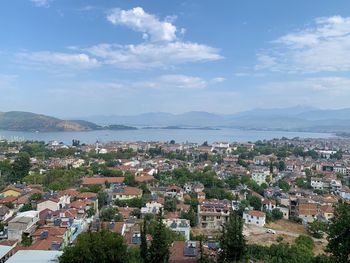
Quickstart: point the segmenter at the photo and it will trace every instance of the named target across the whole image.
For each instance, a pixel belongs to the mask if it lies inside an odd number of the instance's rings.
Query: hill
[[[304,106],[297,106],[286,108],[256,109],[230,114],[218,114],[198,111],[191,112],[187,112],[180,114],[174,114],[159,112],[144,113],[139,115],[125,116],[116,115],[84,117],[83,119],[106,125],[112,123],[119,123],[125,125],[131,125],[151,127],[198,127],[225,127],[246,129],[267,130],[302,131],[319,132],[348,132],[350,129],[350,108],[340,109],[320,109]]]
[[[9,112],[0,112],[0,129],[6,130],[19,131],[38,131],[42,132],[55,131],[86,131],[96,129],[98,126],[95,124],[85,121],[74,121],[62,120],[57,118],[35,113],[15,111]]]
[[[32,131],[47,132],[70,131],[80,131],[103,130],[128,130],[135,129],[137,128],[123,125],[117,125],[101,126],[91,122],[82,120],[61,120],[61,119],[49,116],[27,112],[13,111],[9,112],[0,112],[0,130],[21,131]]]

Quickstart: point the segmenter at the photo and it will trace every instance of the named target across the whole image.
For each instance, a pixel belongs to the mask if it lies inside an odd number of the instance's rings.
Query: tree
[[[222,233],[220,238],[220,242],[221,250],[219,253],[219,262],[236,262],[242,259],[245,253],[246,246],[246,242],[243,233],[243,221],[236,211],[234,211],[231,209],[229,217],[227,222],[223,224]]]
[[[117,209],[110,207],[111,208],[106,208],[102,210],[101,209],[100,215],[100,219],[103,221],[111,221],[117,219],[117,213],[118,213]]]
[[[269,162],[269,166],[270,174],[273,174],[273,169],[274,171],[273,164],[272,160],[271,159]]]
[[[59,263],[125,263],[129,262],[129,259],[127,251],[127,247],[124,242],[123,238],[120,234],[111,232],[105,229],[100,230],[102,231],[92,233],[90,231],[79,235],[77,240],[77,244],[74,246],[65,247],[63,255],[59,257]]]
[[[164,210],[171,212],[177,211],[176,210],[176,199],[174,198],[168,197],[170,198],[167,198],[165,199]]]
[[[290,188],[290,185],[284,180],[279,180],[278,183],[278,187],[281,188],[284,192],[288,192]]]
[[[274,209],[273,209],[271,213],[272,215],[272,219],[274,220],[278,220],[283,218],[283,212],[280,211],[280,209],[276,208]]]
[[[30,155],[26,152],[20,152],[16,159],[15,160],[12,165],[12,180],[14,181],[18,181],[23,179],[28,174],[31,167],[30,160]]]
[[[103,191],[99,191],[97,196],[98,198],[98,207],[99,209],[106,205],[107,205],[108,198],[108,194],[107,193]]]
[[[196,214],[193,209],[192,206],[188,212],[186,212],[182,211],[180,217],[184,219],[186,219],[190,221],[190,225],[191,227],[195,227],[197,225]]]
[[[135,176],[129,172],[128,171],[125,175],[124,183],[129,186],[136,186],[137,184],[136,179],[135,181]]]
[[[327,230],[327,224],[317,220],[316,220],[311,223],[308,224],[308,230],[313,237],[316,238],[321,238],[323,237],[323,233]]]
[[[250,206],[251,206],[256,210],[260,210],[262,206],[262,202],[260,198],[256,196],[248,196],[247,200],[249,201]]]
[[[282,160],[278,162],[278,167],[279,171],[284,171],[286,169],[286,165],[284,161],[282,161]]]
[[[42,194],[38,193],[35,193],[30,196],[30,200],[34,200],[37,201],[42,199]]]
[[[166,231],[165,229],[166,227],[163,222],[162,209],[160,209],[157,220],[157,224],[153,235],[153,239],[151,245],[149,249],[149,263],[164,263],[169,261],[169,248],[170,244],[168,239],[166,235]]]
[[[343,263],[350,262],[349,258],[350,256],[350,205],[346,203],[338,203],[335,207],[334,212],[334,216],[328,229],[328,240],[327,251],[331,253],[333,258],[338,262]]]
[[[26,247],[30,246],[32,243],[32,237],[27,235],[23,233],[22,236],[21,244]]]
[[[143,225],[143,227],[141,227],[141,238],[140,251],[140,255],[143,262],[146,263],[148,262],[148,252],[147,235],[147,222],[148,221],[144,220]]]
[[[24,212],[28,211],[33,210],[32,205],[30,204],[24,204],[19,210],[19,212]]]
[[[79,146],[80,144],[80,140],[74,139],[72,141],[72,146]]]

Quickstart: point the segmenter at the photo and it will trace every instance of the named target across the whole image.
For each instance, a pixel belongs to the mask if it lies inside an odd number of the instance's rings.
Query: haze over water
[[[17,140],[36,140],[48,142],[54,140],[67,144],[71,144],[72,139],[78,139],[82,143],[92,144],[98,140],[102,142],[115,141],[167,141],[174,140],[179,143],[184,142],[202,143],[207,140],[210,143],[216,141],[222,141],[231,142],[235,141],[240,142],[244,142],[285,137],[290,138],[298,137],[303,138],[328,138],[336,136],[329,133],[296,132],[276,131],[262,131],[250,130],[230,129],[226,129],[214,130],[182,129],[145,129],[117,131],[103,130],[84,132],[45,132],[41,133],[29,132],[0,131],[0,139]]]

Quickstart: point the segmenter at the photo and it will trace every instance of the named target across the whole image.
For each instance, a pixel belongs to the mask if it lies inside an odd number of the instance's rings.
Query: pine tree
[[[163,222],[162,209],[161,209],[158,214],[157,223],[150,248],[149,249],[149,263],[165,263],[169,261],[169,247],[170,245],[168,240],[166,234],[165,226]]]
[[[334,216],[328,230],[328,240],[329,242],[327,248],[328,252],[330,252],[336,261],[343,263],[350,262],[350,205],[345,203],[340,203],[335,206]]]
[[[140,255],[143,262],[146,263],[148,262],[148,254],[147,237],[147,221],[148,220],[144,219],[144,223],[142,228],[141,229],[141,238],[140,251]]]
[[[242,219],[237,212],[231,209],[229,217],[227,222],[223,225],[222,234],[220,241],[221,250],[219,254],[219,262],[236,262],[242,259],[245,253],[246,243],[245,239],[243,235],[243,223]]]

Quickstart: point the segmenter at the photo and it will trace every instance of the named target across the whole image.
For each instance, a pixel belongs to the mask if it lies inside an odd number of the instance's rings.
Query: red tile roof
[[[106,183],[104,182],[113,183],[120,183],[124,182],[124,177],[86,177],[82,179],[81,184],[84,185],[102,185]]]

